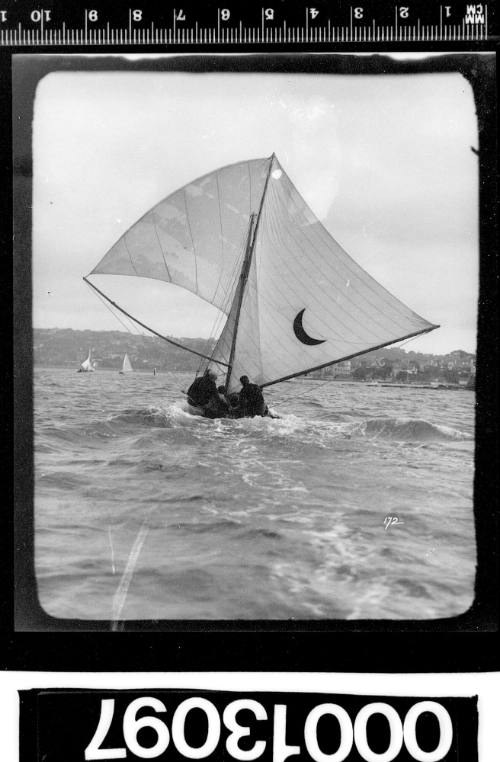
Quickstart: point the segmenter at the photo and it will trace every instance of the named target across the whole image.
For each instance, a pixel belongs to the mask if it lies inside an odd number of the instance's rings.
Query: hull
[[[211,419],[239,419],[245,417],[249,418],[254,417],[269,417],[277,420],[280,416],[277,415],[272,411],[267,408],[264,416],[245,416],[237,411],[233,411],[226,414],[215,414],[211,411],[198,406],[195,406],[186,401],[184,409],[191,415]]]

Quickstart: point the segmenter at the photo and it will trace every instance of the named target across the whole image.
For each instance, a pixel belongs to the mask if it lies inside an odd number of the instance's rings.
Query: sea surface
[[[470,391],[378,387],[354,382],[295,380],[266,389],[266,399],[281,419],[208,420],[187,414],[182,397],[193,376],[179,373],[121,375],[110,370],[81,375],[72,370],[37,368],[35,372],[35,560],[40,605],[54,617],[107,620],[115,624],[128,619],[252,620],[391,619],[448,617],[464,612],[472,604],[476,555],[472,500],[475,394]]]

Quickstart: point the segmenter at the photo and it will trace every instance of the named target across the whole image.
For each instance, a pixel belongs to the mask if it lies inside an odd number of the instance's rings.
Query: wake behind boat
[[[84,280],[112,306],[155,335],[202,358],[197,378],[213,374],[225,376],[221,389],[213,382],[208,400],[195,405],[205,417],[234,417],[231,410],[217,409],[217,396],[230,404],[231,395],[241,395],[240,380],[246,377],[259,389],[306,374],[432,330],[438,327],[416,314],[371,277],[344,250],[313,213],[275,157],[244,161],[212,171],[172,193],[147,212],[119,239]],[[111,299],[88,278],[97,275],[125,275],[167,282],[188,290],[216,307],[225,317],[225,323],[211,354],[206,355],[158,333]]]

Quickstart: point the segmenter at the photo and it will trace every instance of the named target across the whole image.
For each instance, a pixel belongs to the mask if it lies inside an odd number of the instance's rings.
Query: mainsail
[[[120,372],[122,374],[128,373],[133,371],[133,368],[129,358],[128,353],[126,353],[123,360],[122,368]]]
[[[153,207],[120,238],[89,275],[114,274],[151,278],[171,282],[191,291],[215,306],[228,317],[208,363],[219,369],[227,367],[228,392],[239,388],[239,377],[244,374],[262,386],[270,385],[434,329],[438,327],[418,315],[391,294],[356,263],[335,240],[312,212],[273,154],[270,158],[245,161],[219,169],[188,184]]]

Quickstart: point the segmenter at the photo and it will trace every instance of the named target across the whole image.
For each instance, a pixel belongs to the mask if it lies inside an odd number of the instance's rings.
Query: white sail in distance
[[[133,368],[131,362],[129,358],[128,353],[126,353],[123,360],[122,368],[120,372],[122,374],[129,373],[133,371]]]
[[[95,368],[91,358],[91,350],[89,347],[89,352],[87,358],[81,363],[79,371],[83,372],[94,372]]]
[[[216,170],[176,191],[150,210],[122,236],[90,274],[121,274],[169,281],[192,291],[224,312],[227,319],[212,356],[212,366],[220,373],[222,365],[228,366],[226,378],[229,392],[238,389],[240,375],[248,375],[253,382],[266,386],[431,330],[437,327],[411,310],[376,281],[347,254],[313,213],[274,156],[269,158],[246,161]]]

